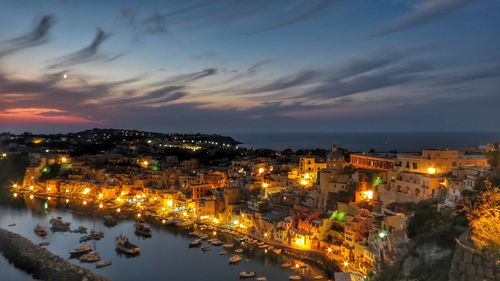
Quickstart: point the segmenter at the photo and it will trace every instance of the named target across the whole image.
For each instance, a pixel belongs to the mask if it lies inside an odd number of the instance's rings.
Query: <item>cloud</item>
[[[177,75],[170,77],[157,84],[177,84],[181,83],[183,84],[191,82],[210,76],[215,75],[218,73],[218,69],[214,68],[208,68],[201,71],[197,72],[190,73]]]
[[[321,76],[321,72],[314,70],[302,70],[295,74],[280,78],[272,82],[260,87],[258,87],[245,91],[246,94],[254,94],[266,92],[280,91],[295,87],[306,85],[316,81]]]
[[[50,15],[46,15],[41,18],[30,32],[24,35],[9,40],[4,43],[5,47],[0,49],[0,57],[4,56],[23,49],[40,45],[47,43],[49,40],[49,32],[52,27],[56,22],[55,17]]]
[[[402,31],[408,29],[435,19],[450,13],[463,7],[470,5],[492,0],[424,0],[418,4],[408,13],[402,16],[392,23],[387,26],[380,34],[382,35]]]
[[[69,113],[69,112],[55,108],[35,108],[12,108],[0,110],[0,123],[47,123],[70,124],[97,124],[101,123],[78,115]]]
[[[70,54],[64,56],[57,60],[59,61],[48,68],[57,68],[66,67],[79,64],[87,63],[92,61],[96,61],[100,60],[109,62],[115,60],[121,56],[121,54],[110,57],[98,54],[98,51],[101,44],[110,37],[110,34],[105,32],[100,28],[97,28],[95,36],[90,45],[80,50]]]

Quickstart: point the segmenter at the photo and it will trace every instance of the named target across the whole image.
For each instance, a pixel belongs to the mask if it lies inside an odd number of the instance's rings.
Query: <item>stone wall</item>
[[[41,280],[52,281],[76,280],[80,281],[106,281],[108,279],[95,274],[89,270],[78,266],[60,257],[53,254],[47,250],[34,244],[29,240],[17,234],[11,232],[4,229],[0,228],[0,252],[12,263],[17,267],[31,274],[36,278]]]
[[[466,233],[456,240],[456,248],[449,275],[449,281],[481,281],[500,280],[500,262],[494,258],[485,254],[479,250],[475,249],[468,233]]]

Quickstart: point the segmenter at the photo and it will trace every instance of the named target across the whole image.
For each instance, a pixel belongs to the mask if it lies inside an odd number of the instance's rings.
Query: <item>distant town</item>
[[[138,220],[148,218],[158,223],[182,227],[197,224],[235,233],[257,241],[277,254],[289,254],[316,261],[320,256],[323,267],[343,273],[350,280],[388,280],[392,277],[432,274],[431,264],[438,265],[434,270],[448,276],[467,274],[490,280],[500,277],[499,268],[481,264],[465,265],[455,248],[478,248],[481,243],[469,243],[483,240],[497,251],[498,239],[485,237],[475,230],[471,220],[480,220],[481,215],[474,214],[481,206],[467,210],[469,202],[492,189],[498,169],[499,146],[494,144],[468,148],[464,151],[431,148],[413,153],[381,152],[352,152],[333,145],[330,150],[312,149],[275,151],[266,149],[247,149],[232,137],[203,134],[166,134],[114,129],[94,129],[76,133],[44,135],[26,133],[22,134],[0,133],[0,158],[25,157],[26,163],[23,181],[9,183],[11,196],[28,200],[44,198],[59,205],[72,206],[80,210],[102,210],[103,214],[119,217],[126,214]],[[480,256],[487,261],[487,252]]]

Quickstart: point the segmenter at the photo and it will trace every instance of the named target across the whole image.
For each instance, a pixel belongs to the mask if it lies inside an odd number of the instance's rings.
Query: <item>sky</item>
[[[0,0],[0,131],[23,132],[70,132],[94,127],[137,129],[161,132],[201,132],[220,133],[243,132],[373,132],[408,131],[500,131],[500,0],[286,0],[280,1],[262,0],[142,1]]]

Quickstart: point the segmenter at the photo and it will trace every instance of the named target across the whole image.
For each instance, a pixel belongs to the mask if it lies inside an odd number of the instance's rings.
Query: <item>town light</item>
[[[50,192],[51,190],[50,186],[49,188],[48,186],[47,191]]]
[[[84,195],[85,195],[89,194],[91,190],[89,189],[91,188],[85,188],[82,193]]]
[[[332,253],[332,249],[330,248],[328,248],[327,251],[329,254]]]
[[[429,167],[427,170],[427,173],[430,174],[435,174],[437,170],[435,170],[437,169],[433,167]]]
[[[172,207],[173,205],[173,199],[172,201],[171,199],[167,201],[167,206]]]
[[[264,173],[265,169],[262,167],[258,169],[258,173],[260,174]]]
[[[12,195],[16,198],[19,196],[17,195],[19,194],[15,193]]]
[[[83,205],[87,205],[87,201],[85,199],[83,202]]]
[[[145,160],[146,161],[144,161],[141,163],[145,166],[148,166],[149,164],[149,162]]]
[[[68,203],[69,203],[69,199],[66,199],[65,202]]]
[[[305,179],[309,179],[310,178],[310,174],[308,173],[307,172],[304,176]]]
[[[236,218],[233,222],[234,225],[238,225],[239,223],[239,222]]]
[[[7,153],[2,153],[2,158],[6,158],[7,157]]]
[[[268,233],[264,233],[264,237],[268,238],[266,237],[268,237]]]
[[[141,216],[140,212],[139,214],[138,212],[137,217],[140,218]]]
[[[69,189],[66,189],[65,192],[68,193],[69,193]]]
[[[162,224],[165,224],[166,222],[166,220],[164,218],[162,221]]]
[[[14,185],[13,183],[13,188],[17,188],[18,186],[18,184],[16,182]]]
[[[215,230],[213,233],[214,237],[217,233]]]
[[[68,160],[67,159],[66,157],[62,157],[61,160],[62,163],[64,163]]]
[[[363,197],[369,200],[372,200],[373,198],[373,192],[372,190],[369,190],[362,192]]]
[[[343,264],[346,268],[349,264],[349,262],[348,261],[344,261]]]
[[[32,193],[29,198],[32,199],[34,198],[34,195]]]
[[[304,186],[308,184],[308,181],[306,179],[302,179],[300,182],[300,184]]]
[[[33,190],[34,188],[33,184],[32,186],[31,184],[29,187],[29,190]]]
[[[296,262],[295,266],[297,269],[301,266],[297,263]]]
[[[100,198],[104,197],[103,196],[103,194],[101,193],[97,196]]]
[[[265,188],[269,187],[269,183],[265,182],[263,182],[262,185],[263,188]]]
[[[302,236],[301,238],[297,238],[295,242],[297,246],[304,246],[305,244],[305,240]]]
[[[103,208],[103,204],[101,204],[103,203],[99,204],[99,208],[102,209]]]
[[[120,207],[119,209],[118,207],[116,211],[118,212],[116,213],[118,213],[122,212],[121,211]]]

